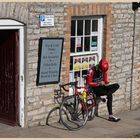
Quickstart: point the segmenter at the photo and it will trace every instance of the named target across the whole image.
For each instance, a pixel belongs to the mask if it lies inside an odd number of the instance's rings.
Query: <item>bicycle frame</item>
[[[66,127],[70,130],[77,130],[81,128],[85,125],[88,120],[92,120],[94,117],[94,107],[96,106],[96,102],[94,96],[95,95],[92,95],[89,88],[88,89],[88,85],[84,84],[83,86],[79,86],[77,81],[75,82],[71,82],[63,85],[59,85],[60,89],[60,91],[62,91],[61,88],[66,91],[68,92],[68,90],[66,90],[66,86],[68,86],[72,88],[73,90],[73,95],[67,96],[65,96],[60,105],[60,109],[59,114],[60,112],[60,118],[65,127]]]
[[[89,105],[91,106],[87,106],[87,109],[91,109],[92,108],[96,105],[94,99],[93,100],[93,95],[91,95],[89,90],[86,85],[82,86],[77,86],[76,84],[75,89],[74,95],[75,94],[80,97],[81,95],[82,97],[81,92],[78,91],[78,89],[83,89],[86,93],[87,95],[86,96],[90,98],[86,99],[86,102],[84,103],[88,104],[89,100],[90,101],[93,103]],[[86,108],[84,104],[83,103],[82,101],[81,103],[82,107],[85,112]]]
[[[82,105],[82,109],[85,111],[87,110],[85,109],[89,109],[88,110],[96,106],[96,103],[94,98],[93,95],[91,95],[90,91],[87,86],[85,82],[84,85],[85,86],[80,86],[76,85],[78,84],[78,81],[74,82],[72,82],[62,85],[61,84],[59,85],[60,89],[59,88],[60,93],[62,93],[62,89],[67,92],[70,91],[65,88],[67,86],[71,86],[73,90],[74,95],[76,95],[80,98],[82,98],[81,95],[82,97],[82,92],[77,91],[80,89],[84,89],[82,90],[86,92],[86,96],[87,96],[85,104],[88,105],[89,100],[90,101],[93,103],[89,104],[91,105],[86,107],[88,108],[86,108],[83,102],[81,101],[80,105],[81,104]]]

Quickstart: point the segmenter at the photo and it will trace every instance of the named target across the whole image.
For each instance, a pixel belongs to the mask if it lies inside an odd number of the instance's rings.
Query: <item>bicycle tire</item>
[[[89,121],[93,120],[95,116],[96,104],[96,100],[94,95],[92,95],[93,97],[94,98],[90,100],[90,103],[87,102],[88,114],[88,121]],[[92,106],[92,107],[91,108],[91,106]]]
[[[86,105],[80,97],[76,95],[73,95],[65,97],[60,107],[60,117],[61,121],[66,128],[73,131],[76,130],[78,130],[85,126],[86,122],[87,124],[88,116],[88,110]],[[84,111],[83,109],[84,106]]]
[[[90,121],[94,119],[95,117],[95,109],[96,107],[95,106],[90,109],[88,109],[88,121]]]
[[[46,125],[51,125],[51,123],[56,123],[56,122],[60,123],[60,118],[59,114],[60,106],[57,106],[55,107],[51,110],[50,111],[47,116],[46,121]]]

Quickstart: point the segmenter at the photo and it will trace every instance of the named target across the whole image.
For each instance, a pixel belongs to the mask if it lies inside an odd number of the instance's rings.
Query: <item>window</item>
[[[101,17],[97,17],[93,16],[95,17],[73,17],[71,23],[71,45],[70,64],[70,81],[75,81],[76,78],[81,86],[83,84],[83,80],[82,76],[87,74],[87,70],[93,65],[97,64],[97,62],[101,59],[102,51],[102,41],[103,23],[103,18]]]

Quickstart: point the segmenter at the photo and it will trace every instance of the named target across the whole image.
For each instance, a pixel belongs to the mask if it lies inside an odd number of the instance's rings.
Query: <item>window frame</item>
[[[96,64],[101,60],[102,54],[103,32],[103,16],[83,16],[81,17],[72,17],[71,21],[74,20],[75,20],[75,35],[71,35],[70,40],[70,44],[71,42],[71,38],[75,38],[76,39],[75,44],[75,52],[70,52],[70,57],[72,58],[77,57],[81,57],[87,55],[87,56],[90,55],[95,55],[97,57],[96,62]],[[79,20],[83,20],[83,35],[79,36],[78,34],[77,36],[77,21]],[[76,38],[79,37],[83,37],[83,41],[82,43],[83,49],[82,47],[82,52],[77,52],[76,49],[77,40]],[[91,41],[92,37],[95,37],[93,36],[97,36],[97,46],[95,50],[91,51]],[[85,35],[85,20],[90,20],[90,33],[89,35]],[[90,37],[90,47],[89,45],[90,50],[88,51],[83,50],[85,49],[84,41],[85,37]],[[92,32],[92,22],[93,20],[97,20],[98,22],[97,28],[97,32]],[[74,73],[75,71],[73,67],[71,70],[70,68],[70,74],[72,73],[73,76],[71,77],[70,75],[70,81],[73,81],[74,79]],[[81,71],[82,71],[82,69],[78,70]],[[73,63],[74,65],[74,61],[73,59]]]

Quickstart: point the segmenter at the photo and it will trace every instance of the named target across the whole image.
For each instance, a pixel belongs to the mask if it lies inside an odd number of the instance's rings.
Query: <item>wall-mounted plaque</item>
[[[54,26],[54,15],[40,15],[40,19],[39,17],[40,21],[40,27],[47,27]]]
[[[40,85],[53,83],[57,83],[61,80],[60,79],[61,63],[63,47],[64,38],[40,38],[39,43],[39,55],[38,70],[37,81],[37,85]]]

